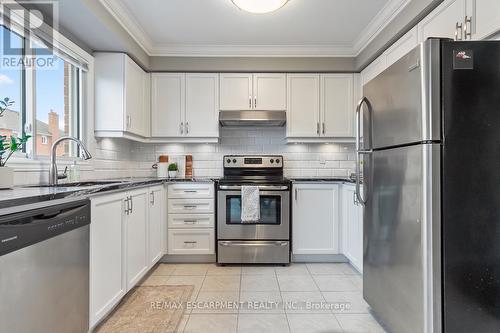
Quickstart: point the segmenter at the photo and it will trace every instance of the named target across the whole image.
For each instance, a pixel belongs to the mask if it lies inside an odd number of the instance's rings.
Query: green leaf
[[[16,138],[12,136],[11,138],[10,149],[12,152],[16,152],[19,148],[18,142]]]

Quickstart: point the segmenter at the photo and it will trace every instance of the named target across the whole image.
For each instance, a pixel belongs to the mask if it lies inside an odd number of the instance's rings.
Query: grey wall
[[[355,59],[345,57],[341,58],[309,57],[209,57],[162,57],[156,56],[150,58],[150,71],[157,71],[202,72],[232,72],[236,71],[251,72],[351,72],[355,70]]]

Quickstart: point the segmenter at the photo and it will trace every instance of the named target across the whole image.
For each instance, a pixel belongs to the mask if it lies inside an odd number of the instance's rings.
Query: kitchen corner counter
[[[355,183],[354,179],[353,179],[349,177],[299,177],[295,178],[291,177],[293,178],[289,178],[292,182],[293,183],[305,183],[310,182],[323,183],[338,182],[354,184]]]
[[[41,206],[47,206],[46,202],[54,200],[61,201],[65,201],[78,200],[105,193],[118,191],[122,191],[130,189],[161,184],[184,182],[214,182],[218,178],[199,177],[201,178],[129,178],[109,179],[101,180],[109,183],[84,186],[76,186],[73,184],[61,184],[56,187],[52,187],[45,185],[39,185],[19,186],[12,189],[0,190],[0,215],[9,214],[13,212],[11,208],[22,206],[27,210],[39,208]]]

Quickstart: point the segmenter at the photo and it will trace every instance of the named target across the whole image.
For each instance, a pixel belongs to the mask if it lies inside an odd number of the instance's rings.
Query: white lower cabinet
[[[120,300],[126,294],[124,240],[124,215],[125,205],[124,201],[125,197],[125,193],[119,193],[110,195],[96,197],[91,200],[90,273],[90,326],[92,327],[110,311]]]
[[[351,184],[342,184],[341,203],[341,249],[343,254],[348,258],[351,263],[358,271],[362,272],[363,266],[363,209],[357,200],[355,194],[355,186]]]
[[[317,183],[294,183],[293,188],[292,215],[292,254],[297,255],[316,255],[322,255],[343,254],[358,271],[362,272],[363,260],[363,208],[357,201],[355,195],[355,188],[354,184],[324,183]]]
[[[166,218],[165,212],[166,210],[166,200],[164,186],[160,184],[160,186],[151,187],[149,190],[150,199],[149,204],[149,265],[151,266],[155,264],[160,260],[164,253],[164,248],[165,236],[167,231],[165,222]]]
[[[90,270],[90,328],[94,327],[101,320],[116,306],[123,296],[141,280],[147,272],[163,256],[166,228],[166,220],[164,212],[166,208],[165,193],[163,186],[141,188],[112,194],[102,195],[91,198]]]
[[[194,228],[192,229],[170,229],[168,235],[169,253],[170,255],[181,254],[210,254],[214,253],[214,228],[206,229]]]
[[[293,211],[292,242],[292,249],[293,254],[307,255],[314,254],[339,254],[339,248],[338,244],[339,236],[339,215],[338,211],[339,189],[339,184],[296,183],[292,186],[294,192],[292,206]]]
[[[127,292],[144,276],[148,269],[148,246],[147,242],[148,222],[148,188],[134,190],[129,192],[130,208],[128,211],[126,221],[126,233],[127,235],[126,244]]]
[[[215,237],[214,224],[215,216],[214,183],[180,183],[169,185],[168,192],[168,255],[203,255],[215,253]]]

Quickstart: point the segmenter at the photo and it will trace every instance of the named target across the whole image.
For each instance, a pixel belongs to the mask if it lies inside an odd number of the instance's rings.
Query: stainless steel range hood
[[[219,122],[222,127],[281,127],[285,125],[286,121],[286,115],[285,111],[219,111]]]

